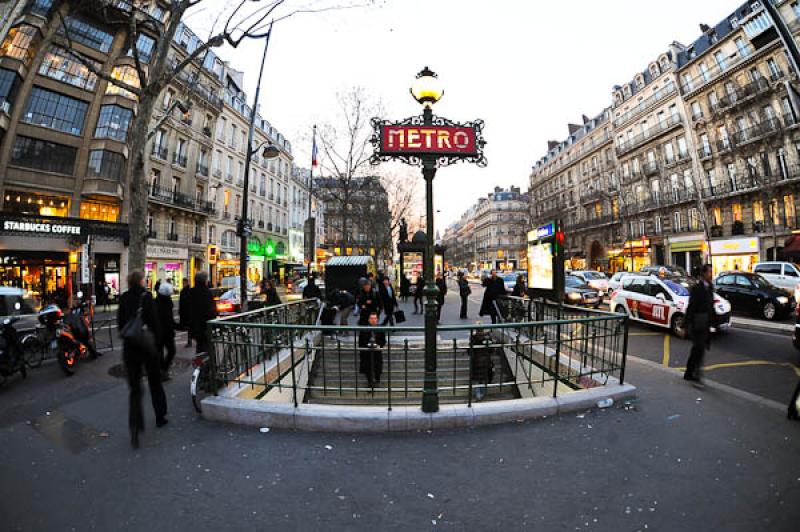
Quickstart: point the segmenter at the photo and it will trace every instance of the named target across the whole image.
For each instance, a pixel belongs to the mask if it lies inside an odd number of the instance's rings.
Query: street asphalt
[[[709,385],[703,392],[685,384],[678,369],[685,361],[689,346],[659,330],[633,325],[627,380],[639,388],[639,399],[627,405],[533,421],[470,429],[368,435],[311,433],[216,424],[197,418],[188,395],[190,349],[180,349],[174,378],[166,384],[171,423],[158,430],[146,397],[147,428],[139,451],[130,449],[127,430],[127,387],[118,374],[119,352],[109,352],[97,361],[83,363],[74,377],[65,378],[54,363],[46,363],[23,381],[16,376],[0,389],[0,449],[0,530],[88,530],[177,531],[278,529],[293,530],[441,530],[645,531],[797,531],[800,521],[800,423],[786,421],[785,405],[797,379],[797,356],[788,337],[734,329],[715,342],[706,362]],[[451,289],[442,322],[457,323],[458,299]],[[481,289],[472,288],[470,322],[477,312]],[[412,323],[419,321],[409,302],[403,305]],[[771,363],[710,366],[750,361]],[[666,342],[671,356],[663,364]]]

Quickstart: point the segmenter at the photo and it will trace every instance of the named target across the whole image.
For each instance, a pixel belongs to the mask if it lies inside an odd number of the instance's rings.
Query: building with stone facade
[[[309,214],[309,192],[313,195],[311,205],[311,215],[315,220],[315,255],[324,254],[321,249],[325,243],[324,205],[316,190],[309,190],[311,179],[311,171],[306,168],[294,167],[290,182],[289,230],[290,242],[290,256],[295,263],[303,263],[305,258],[304,254],[305,246],[305,224]]]
[[[127,180],[128,130],[137,108],[136,96],[92,73],[85,65],[70,56],[56,9],[63,15],[75,51],[95,62],[99,70],[135,85],[137,79],[126,29],[112,30],[86,11],[76,13],[68,1],[30,0],[5,7],[11,18],[1,21],[10,26],[0,43],[0,207],[4,221],[0,227],[0,284],[20,286],[34,296],[44,298],[71,292],[88,277],[81,266],[82,251],[89,251],[97,285],[107,281],[117,293],[127,272],[129,184]],[[209,244],[220,245],[223,231],[212,229],[226,212],[233,218],[234,198],[226,205],[219,177],[212,167],[213,153],[221,145],[215,134],[221,118],[240,113],[231,103],[226,64],[211,50],[183,71],[163,93],[153,116],[154,134],[147,146],[148,210],[147,282],[152,285],[157,278],[178,282],[210,267],[208,258]],[[267,164],[259,160],[254,163],[254,205],[256,238],[267,240],[271,233],[277,241],[288,237],[286,188],[272,194],[283,203],[273,211],[273,229],[269,230],[267,203],[267,177],[287,183],[291,170],[291,145],[264,120],[259,120],[259,139],[269,139],[283,150],[280,159]],[[184,25],[176,32],[172,48],[172,64],[185,57],[202,42]],[[143,33],[135,44],[145,65],[155,46],[154,38]],[[157,1],[145,6],[153,24],[163,23],[167,14]],[[132,4],[121,2],[113,6],[129,9]]]
[[[735,268],[749,269],[755,261],[772,257],[776,241],[779,255],[784,244],[790,244],[795,222],[796,195],[792,191],[799,161],[793,111],[787,91],[787,82],[796,80],[774,27],[759,3],[747,2],[712,28],[702,24],[702,35],[688,46],[674,43],[631,80],[613,88],[610,113],[613,155],[603,160],[610,166],[599,173],[601,189],[596,192],[586,184],[552,169],[564,159],[564,167],[587,162],[574,160],[586,133],[571,131],[567,141],[549,144],[547,155],[534,165],[531,177],[532,213],[534,226],[559,216],[564,221],[570,266],[610,270],[637,269],[650,264],[671,264],[690,269],[710,258],[716,271]],[[797,2],[778,2],[781,14],[795,32],[799,27]],[[587,193],[590,209],[576,207],[570,199]]]
[[[472,271],[476,269],[493,269],[512,270],[526,267],[526,234],[530,227],[528,195],[521,192],[520,188],[513,186],[507,189],[497,187],[485,197],[481,198],[461,216],[460,220],[447,228],[442,239],[442,244],[447,247],[446,258],[449,266]]]

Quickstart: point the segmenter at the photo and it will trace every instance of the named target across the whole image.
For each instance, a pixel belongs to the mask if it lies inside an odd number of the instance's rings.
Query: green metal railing
[[[281,396],[277,399],[297,405],[303,402],[382,405],[417,404],[421,403],[424,368],[423,326],[377,327],[318,325],[323,306],[316,300],[305,300],[210,321],[211,350],[210,357],[212,386],[216,391],[235,384],[237,392],[247,387],[249,397],[260,399]],[[628,328],[627,318],[622,315],[519,298],[502,298],[496,303],[502,321],[497,324],[475,324],[436,327],[438,332],[453,338],[439,341],[437,347],[438,393],[442,401],[472,404],[473,400],[509,399],[525,396],[557,395],[562,392],[604,385],[611,378],[623,383],[626,359]],[[362,356],[367,362],[376,360],[379,353],[383,368],[382,378],[370,386],[367,377],[359,372]],[[383,335],[379,343],[370,333]]]

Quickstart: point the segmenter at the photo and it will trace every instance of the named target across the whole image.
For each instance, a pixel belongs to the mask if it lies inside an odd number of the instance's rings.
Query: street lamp
[[[425,309],[425,366],[422,407],[423,412],[435,412],[439,410],[437,375],[436,376],[437,360],[436,356],[437,346],[437,296],[439,292],[434,280],[434,220],[433,197],[433,182],[436,172],[436,155],[422,155],[422,170],[426,185],[426,248],[423,268],[425,283],[424,294],[426,298]],[[441,99],[444,93],[436,73],[426,67],[416,75],[410,91],[415,100],[423,106],[423,126],[433,126],[432,106]]]

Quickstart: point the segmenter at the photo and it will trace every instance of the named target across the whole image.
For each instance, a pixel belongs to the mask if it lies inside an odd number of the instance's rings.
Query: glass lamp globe
[[[418,102],[426,107],[430,107],[442,98],[444,92],[438,79],[438,75],[427,67],[418,73],[414,81],[410,90],[412,95]]]

